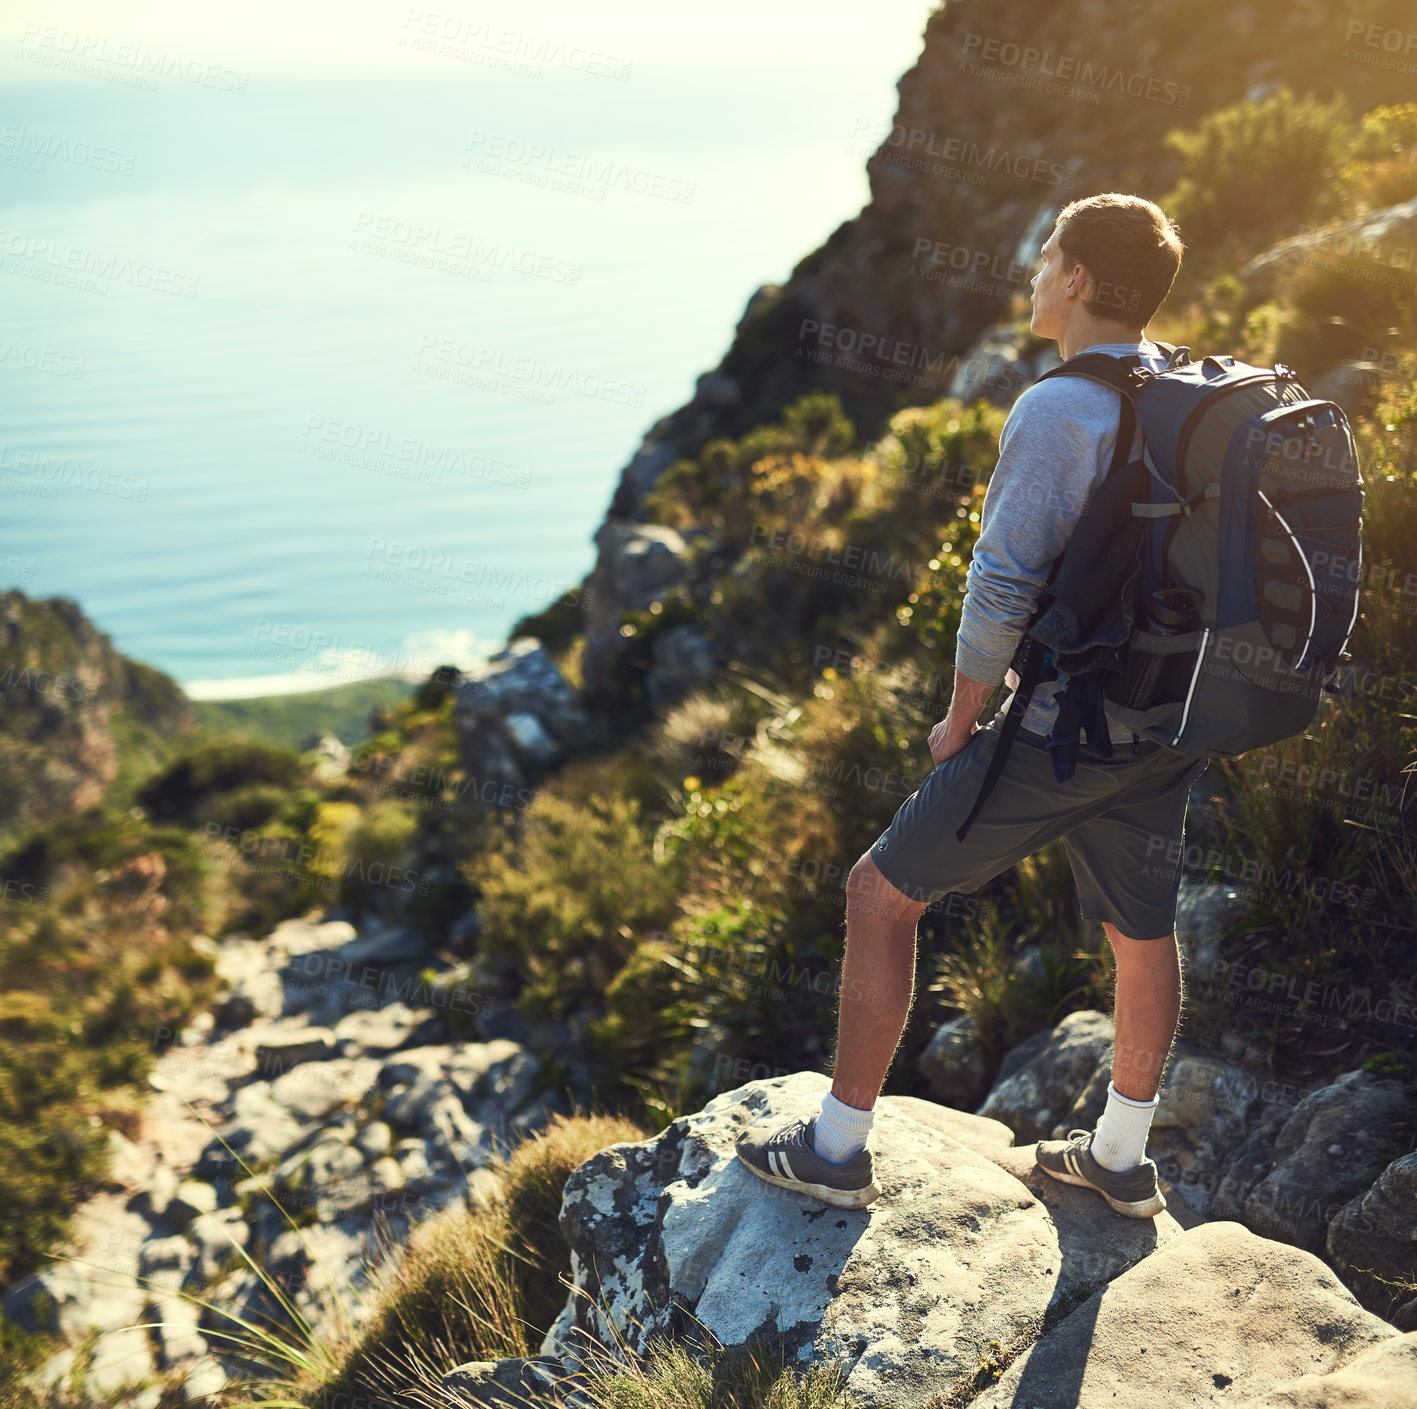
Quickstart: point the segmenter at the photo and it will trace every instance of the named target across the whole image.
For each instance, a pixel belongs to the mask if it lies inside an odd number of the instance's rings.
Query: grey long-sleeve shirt
[[[1009,664],[1056,557],[1063,551],[1096,486],[1104,479],[1115,447],[1120,411],[1120,392],[1083,378],[1065,377],[1038,382],[1024,391],[1012,407],[1001,433],[999,459],[988,486],[981,514],[981,529],[968,571],[955,662],[959,673],[989,686],[1004,682],[1010,693],[1002,707],[1010,705],[1019,680]],[[1053,696],[1067,681],[1040,683],[1024,717],[1022,727],[1047,737],[1059,711]],[[1099,344],[1084,350],[1122,356],[1139,352],[1155,371],[1164,368],[1166,357],[1152,342]],[[1132,444],[1132,454],[1140,453],[1140,431]]]

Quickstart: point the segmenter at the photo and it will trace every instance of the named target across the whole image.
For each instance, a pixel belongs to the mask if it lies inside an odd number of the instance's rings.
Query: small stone
[[[269,1040],[257,1046],[255,1055],[258,1074],[265,1078],[275,1077],[302,1063],[328,1060],[338,1054],[339,1046],[334,1033],[323,1027],[305,1027]]]
[[[209,1182],[193,1178],[185,1178],[178,1183],[166,1211],[166,1216],[170,1222],[178,1227],[184,1227],[196,1218],[215,1211],[219,1202],[217,1191]]]
[[[388,1154],[393,1146],[392,1128],[385,1121],[374,1121],[359,1131],[354,1138],[354,1143],[368,1159],[374,1160]]]

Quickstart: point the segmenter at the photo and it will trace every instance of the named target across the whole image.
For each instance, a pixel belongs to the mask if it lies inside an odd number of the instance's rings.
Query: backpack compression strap
[[[1044,671],[1049,653],[1026,629],[1016,658],[1019,681],[975,801],[968,815],[956,832],[957,841],[963,841],[1001,775],[1035,690]],[[1136,415],[1133,398],[1140,384],[1133,376],[1133,368],[1140,368],[1140,358],[1119,359],[1105,354],[1083,354],[1045,373],[1044,377],[1064,375],[1083,376],[1111,386],[1121,393],[1119,428],[1112,458],[1107,472],[1109,476],[1129,460],[1136,427]],[[1040,601],[1029,623],[1029,627],[1042,615],[1044,608]]]

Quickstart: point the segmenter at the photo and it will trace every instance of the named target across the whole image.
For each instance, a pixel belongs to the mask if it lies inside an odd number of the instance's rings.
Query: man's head
[[[1121,341],[1137,339],[1171,289],[1184,248],[1170,219],[1150,200],[1111,192],[1074,201],[1062,210],[1041,252],[1045,267],[1033,278],[1033,333],[1059,341],[1062,356],[1099,341]]]

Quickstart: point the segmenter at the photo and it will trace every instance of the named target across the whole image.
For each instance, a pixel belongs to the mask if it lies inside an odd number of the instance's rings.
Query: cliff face
[[[797,265],[785,286],[765,285],[752,297],[718,368],[701,376],[693,400],[653,425],[622,475],[599,536],[595,583],[637,576],[618,558],[643,546],[627,525],[644,520],[644,498],[662,471],[715,436],[737,437],[814,388],[836,392],[864,441],[881,435],[892,412],[952,395],[1009,403],[1026,382],[1026,366],[990,359],[980,333],[1011,316],[1027,297],[1039,247],[1059,210],[1072,199],[1116,188],[1160,199],[1173,185],[1178,171],[1164,135],[1228,104],[1287,85],[1297,93],[1348,94],[1358,109],[1411,99],[1411,65],[1393,61],[1391,45],[1413,27],[1404,0],[1204,0],[1182,8],[1156,0],[1080,0],[1065,6],[1022,0],[1004,7],[984,0],[947,0],[927,21],[919,60],[898,82],[899,106],[889,131],[843,112],[842,131],[867,159],[870,202]],[[648,600],[602,594],[587,627],[588,680],[618,648],[619,611],[646,607]]]
[[[84,615],[78,604],[64,596],[34,601],[18,590],[0,594],[0,838],[96,803],[118,776],[121,751],[114,724],[120,713],[141,728],[164,734],[192,726],[192,707],[178,685],[166,674],[122,656]]]

